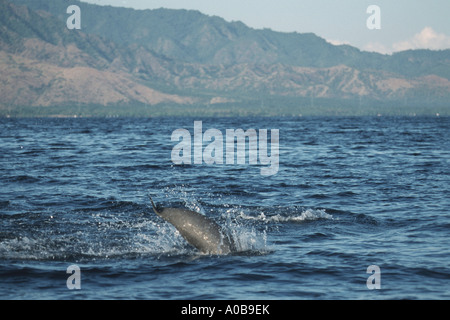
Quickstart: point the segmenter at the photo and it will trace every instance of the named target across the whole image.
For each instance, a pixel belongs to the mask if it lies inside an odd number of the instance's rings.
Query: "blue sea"
[[[68,118],[0,119],[0,299],[223,299],[227,300],[368,299],[450,299],[450,117],[374,117],[220,118]],[[262,164],[210,164],[173,164],[171,154],[178,142],[170,138],[176,129],[185,129],[194,135],[194,123],[202,120],[203,130],[215,129],[225,134],[227,129],[279,129],[279,169],[275,175],[261,175]],[[149,201],[150,194],[160,207],[182,207],[197,211],[214,220],[226,230],[237,244],[238,251],[228,255],[204,255],[188,244],[174,227],[154,214]],[[73,264],[79,268],[79,273],[66,272]],[[69,289],[69,283],[79,285],[79,289]]]

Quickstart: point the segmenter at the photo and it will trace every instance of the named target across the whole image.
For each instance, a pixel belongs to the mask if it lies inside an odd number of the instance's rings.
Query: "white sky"
[[[363,50],[387,53],[409,49],[427,48],[436,50],[450,48],[450,0],[315,0],[166,0],[83,0],[81,1],[102,5],[110,5],[143,9],[165,8],[198,10],[205,14],[219,16],[228,21],[234,21],[238,20],[253,28],[269,28],[276,31],[291,32],[312,32],[335,44],[347,43]],[[368,30],[366,22],[370,15],[366,11],[369,5],[378,5],[381,10],[381,30]]]

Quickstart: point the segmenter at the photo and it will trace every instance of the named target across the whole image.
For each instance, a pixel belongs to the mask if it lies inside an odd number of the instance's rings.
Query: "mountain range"
[[[411,50],[388,55],[361,51],[349,45],[333,45],[313,34],[287,33],[253,29],[240,22],[228,22],[219,17],[208,16],[196,11],[160,9],[154,10],[141,10],[89,4],[75,0],[0,0],[0,115],[60,115],[77,113],[81,115],[126,114],[162,115],[167,114],[277,114],[354,113],[361,114],[385,112],[396,114],[417,112],[450,114],[450,51]],[[66,10],[69,5],[78,5],[81,12],[81,30],[69,30],[65,24],[69,16]]]

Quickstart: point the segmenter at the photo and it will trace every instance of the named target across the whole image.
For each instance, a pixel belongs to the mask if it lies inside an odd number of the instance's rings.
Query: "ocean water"
[[[72,118],[68,119],[0,119],[0,299],[357,299],[450,299],[450,117],[303,117],[297,118],[166,118],[144,119],[123,118],[109,119]],[[261,176],[261,164],[195,164],[173,165],[170,154],[177,143],[170,139],[175,129],[185,128],[194,136],[194,120],[202,120],[203,132],[213,128],[225,134],[226,129],[279,129],[279,171],[273,176]],[[184,207],[201,212],[220,224],[237,243],[238,252],[223,256],[201,254],[187,243],[172,226],[155,215],[151,209],[148,198],[149,193],[159,205]],[[79,277],[69,283],[80,283],[80,289],[69,290],[67,268],[72,265],[79,266]],[[368,266],[378,266],[377,271],[368,270]]]

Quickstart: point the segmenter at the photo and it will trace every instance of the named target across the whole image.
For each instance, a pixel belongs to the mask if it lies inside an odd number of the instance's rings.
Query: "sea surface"
[[[126,118],[0,119],[0,299],[334,299],[450,299],[450,117],[384,117],[219,118]],[[172,133],[178,129],[188,129],[194,142],[194,123],[202,120],[203,130],[216,129],[225,135],[227,129],[279,129],[279,171],[270,177],[261,175],[262,164],[223,164],[173,164],[171,154],[178,141],[171,141]],[[190,246],[172,226],[154,214],[149,203],[149,194],[159,206],[184,207],[200,212],[220,224],[236,242],[238,251],[228,255],[205,255]],[[79,266],[79,273],[66,273],[71,265]],[[80,289],[69,290],[70,284],[78,284]]]

